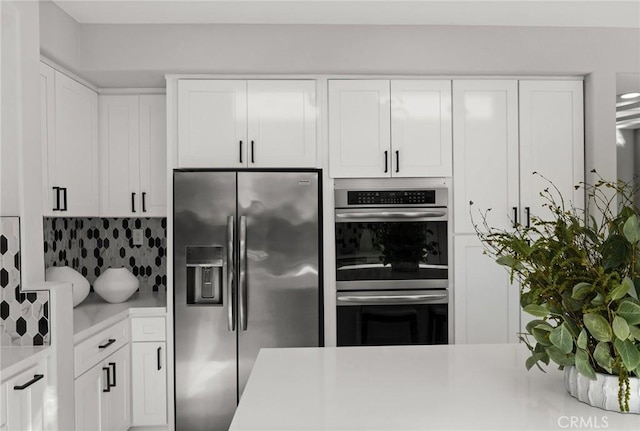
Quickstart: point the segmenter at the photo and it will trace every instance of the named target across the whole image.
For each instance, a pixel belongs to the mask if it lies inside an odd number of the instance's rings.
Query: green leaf
[[[563,323],[557,327],[552,330],[549,336],[550,342],[555,346],[562,352],[566,354],[573,350],[573,339],[566,327]]]
[[[526,328],[527,332],[531,333],[532,328],[539,325],[545,325],[552,329],[552,328],[548,323],[543,320],[538,319],[534,319],[534,320],[529,321],[526,326]]]
[[[598,314],[590,313],[586,313],[583,317],[584,323],[591,335],[597,340],[606,342],[611,341],[612,337],[612,331],[611,327],[604,317]]]
[[[601,367],[611,374],[612,371],[613,359],[610,352],[610,344],[605,342],[599,342],[596,346],[594,353],[594,358],[600,367]]]
[[[591,300],[591,304],[595,305],[597,305],[595,306],[604,304],[604,297],[599,291],[596,296]]]
[[[497,258],[496,261],[498,264],[512,268],[522,268],[522,266],[521,262],[516,259],[512,256],[505,255]]]
[[[581,282],[574,286],[573,288],[571,297],[578,300],[582,299],[590,292],[592,288],[592,284],[591,283]]]
[[[621,340],[625,340],[629,337],[630,333],[629,326],[627,322],[623,317],[619,316],[615,316],[613,321],[612,328],[613,326],[613,331],[616,337]]]
[[[551,346],[552,344],[549,339],[550,332],[545,329],[541,329],[537,327],[533,327],[531,333],[537,342],[538,343],[543,346]]]
[[[618,300],[626,295],[630,288],[633,288],[633,282],[626,276],[622,283],[614,288],[607,296],[608,301]]]
[[[614,342],[614,346],[619,355],[623,362],[627,370],[633,370],[640,365],[640,351],[636,347],[634,342],[628,340],[624,340],[616,339]]]
[[[579,335],[576,343],[578,347],[582,349],[586,349],[587,347],[588,336],[586,330],[582,329]]]
[[[625,318],[628,324],[632,325],[636,325],[640,323],[640,305],[630,301],[625,300],[621,302],[617,310],[617,314]]]
[[[545,372],[542,368],[538,363],[540,361],[546,362],[548,364],[549,359],[548,358],[547,353],[544,352],[540,353],[535,353],[526,360],[525,363],[527,370],[530,370],[535,364],[541,371]]]
[[[630,334],[635,340],[640,341],[640,327],[636,326],[631,326],[629,327],[630,331]]]
[[[537,317],[545,317],[549,315],[550,314],[548,310],[545,306],[541,305],[533,304],[529,304],[523,308],[524,311],[528,313]]]
[[[626,265],[629,261],[629,257],[632,252],[632,247],[629,243],[623,236],[616,234],[612,234],[604,241],[601,247],[602,263],[605,270],[615,269]]]
[[[591,364],[590,364],[588,355],[586,351],[582,349],[578,349],[575,355],[575,365],[579,373],[587,377],[592,380],[596,380],[596,375],[594,370]]]
[[[640,241],[640,222],[637,216],[634,214],[628,218],[623,227],[623,233],[625,237],[629,243],[634,244]]]
[[[566,354],[561,351],[555,346],[552,345],[545,348],[546,351],[550,359],[557,364],[561,366],[567,366],[574,365],[575,361],[575,357],[572,353]]]

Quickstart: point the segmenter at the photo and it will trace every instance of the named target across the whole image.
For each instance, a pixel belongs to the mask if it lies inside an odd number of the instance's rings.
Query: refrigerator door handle
[[[240,326],[242,330],[246,330],[248,321],[247,316],[247,281],[246,266],[247,250],[246,237],[247,231],[246,220],[246,216],[240,216],[240,223],[239,246],[239,296],[238,300],[239,304],[239,308]]]
[[[226,291],[228,330],[231,332],[235,331],[235,318],[234,295],[233,287],[234,285],[234,271],[235,267],[234,248],[234,216],[229,216],[227,220],[227,282]]]

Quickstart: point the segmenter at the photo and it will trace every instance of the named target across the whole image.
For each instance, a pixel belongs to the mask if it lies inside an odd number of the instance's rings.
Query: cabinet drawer
[[[129,342],[128,318],[117,323],[95,335],[77,344],[74,349],[75,367],[75,376],[76,378],[93,366]]]
[[[166,338],[166,326],[164,317],[146,317],[144,318],[132,318],[132,341],[136,342],[141,341],[164,341]]]

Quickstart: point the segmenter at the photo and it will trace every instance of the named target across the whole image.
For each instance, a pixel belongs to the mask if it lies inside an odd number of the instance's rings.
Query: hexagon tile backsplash
[[[126,267],[140,280],[140,291],[166,291],[166,218],[44,218],[44,236],[45,266],[70,266],[84,275],[92,286],[102,271],[110,267]],[[143,245],[133,245],[132,237],[133,229],[141,229],[143,233]]]
[[[21,293],[20,286],[21,282],[20,267],[21,267],[19,221],[19,217],[0,217],[0,346],[13,345],[24,346],[49,344],[48,306],[48,293]]]

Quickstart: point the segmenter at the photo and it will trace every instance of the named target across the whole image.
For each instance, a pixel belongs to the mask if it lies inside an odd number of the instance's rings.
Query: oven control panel
[[[436,190],[413,190],[367,190],[365,191],[351,190],[347,192],[347,205],[432,205],[436,203]]]

